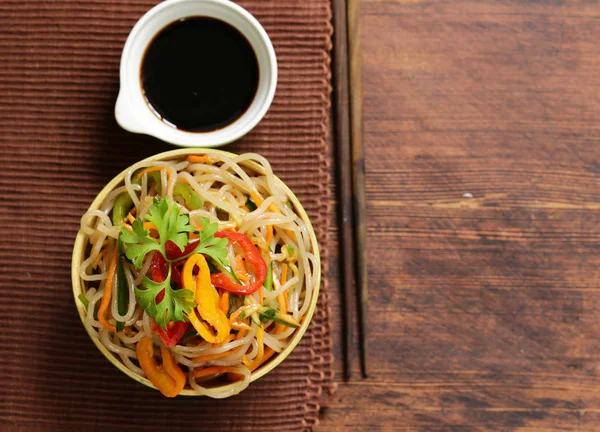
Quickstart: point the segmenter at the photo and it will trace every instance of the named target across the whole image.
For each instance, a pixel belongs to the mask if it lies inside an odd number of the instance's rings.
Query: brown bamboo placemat
[[[331,356],[326,286],[322,285],[319,308],[303,341],[286,361],[240,395],[221,401],[204,398],[179,397],[171,401],[127,378],[107,361],[90,341],[77,316],[71,293],[70,264],[72,246],[82,214],[105,183],[124,168],[144,157],[173,148],[152,138],[126,133],[116,125],[112,111],[118,90],[120,52],[131,27],[157,0],[3,0],[0,4],[0,220],[3,236],[0,246],[0,374],[3,386],[0,392],[0,430],[39,428],[43,430],[237,430],[311,430],[317,421],[319,408],[332,385]],[[273,40],[279,63],[279,79],[276,97],[268,115],[254,131],[227,150],[259,152],[270,159],[276,173],[296,192],[312,219],[320,241],[325,271],[327,267],[329,195],[327,186],[329,171],[327,135],[330,90],[329,57],[331,34],[329,0],[245,0],[239,2],[258,18]]]

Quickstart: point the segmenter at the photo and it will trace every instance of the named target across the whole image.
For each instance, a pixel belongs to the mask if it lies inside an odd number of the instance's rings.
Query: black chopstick
[[[357,293],[358,293],[358,315],[361,371],[364,378],[368,376],[367,360],[368,342],[367,322],[368,308],[368,279],[366,245],[366,208],[365,173],[363,134],[362,101],[362,68],[360,44],[361,35],[360,30],[360,0],[348,0],[347,9],[348,54],[350,94],[350,110],[351,142],[353,166],[353,212],[355,225],[354,238],[354,245]]]
[[[334,75],[334,94],[335,142],[337,163],[338,189],[338,201],[340,236],[340,270],[342,289],[343,313],[343,341],[344,375],[347,380],[351,377],[353,330],[353,310],[352,305],[354,286],[354,238],[353,234],[352,165],[350,130],[347,29],[346,24],[347,15],[346,4],[345,0],[334,0],[333,8],[334,40],[334,59],[333,63]]]

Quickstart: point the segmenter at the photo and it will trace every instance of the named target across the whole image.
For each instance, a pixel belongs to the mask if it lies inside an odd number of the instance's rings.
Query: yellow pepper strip
[[[219,304],[219,309],[224,312],[223,313],[227,314],[229,310],[229,292],[225,291],[224,291],[222,296],[221,296]]]
[[[104,290],[104,295],[100,307],[98,311],[98,319],[101,324],[106,328],[116,333],[116,327],[108,322],[106,318],[107,311],[110,304],[111,299],[112,295],[112,288],[115,271],[117,266],[118,254],[118,249],[115,245],[111,262],[109,268],[106,282]]]
[[[143,230],[154,230],[158,231],[156,226],[151,222],[144,222],[143,228],[145,229]]]
[[[264,299],[263,286],[261,286],[258,291],[259,295],[259,304],[262,306],[264,302]]]
[[[131,212],[129,212],[127,216],[127,219],[131,225],[135,220],[135,219]]]
[[[195,155],[190,155],[187,157],[187,161],[191,163],[206,163],[211,164],[214,162],[206,155],[199,156]]]
[[[150,237],[157,238],[158,238],[158,231],[155,225],[151,222],[144,222],[143,228],[145,229],[143,230],[148,230],[149,232]]]
[[[217,291],[210,282],[210,271],[203,254],[196,254],[187,259],[183,269],[182,276],[183,284],[185,288],[195,292],[195,298],[198,313],[203,321],[201,321],[194,309],[188,315],[190,321],[201,337],[211,343],[219,343],[226,339],[230,333],[231,328],[229,322],[225,313],[218,308],[220,299]],[[194,283],[193,270],[197,265],[199,268],[199,272]]]
[[[258,344],[258,351],[257,355],[253,361],[248,361],[245,354],[242,358],[242,362],[252,371],[258,367],[262,363],[264,354],[264,328],[258,327],[256,332],[256,336]]]
[[[159,391],[166,397],[174,397],[178,395],[185,385],[186,380],[183,372],[176,363],[167,347],[161,347],[161,352],[163,361],[163,365],[158,365],[154,357],[154,348],[152,340],[144,336],[136,345],[136,352],[139,363],[146,376]]]
[[[287,290],[284,296],[284,293],[280,293],[277,298],[278,303],[279,307],[279,311],[284,314],[287,314]],[[282,266],[282,271],[280,284],[282,285],[286,283],[287,279],[287,272],[288,268],[287,264],[283,263]],[[277,323],[275,329],[275,334],[278,334],[284,331],[287,327],[282,324]]]

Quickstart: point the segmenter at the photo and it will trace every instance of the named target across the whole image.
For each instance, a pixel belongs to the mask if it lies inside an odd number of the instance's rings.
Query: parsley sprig
[[[200,221],[202,226],[202,230],[198,231],[199,239],[197,247],[189,254],[174,261],[182,260],[192,255],[200,253],[209,256],[222,265],[228,265],[227,256],[228,255],[226,247],[228,243],[228,240],[224,238],[216,238],[214,235],[218,228],[218,223],[213,223],[211,224],[209,219],[205,218],[201,218]]]
[[[199,253],[204,254],[223,264],[227,265],[227,239],[213,237],[219,227],[217,223],[211,224],[207,218],[201,218],[202,229],[198,232],[199,240],[197,245],[192,252],[174,260],[168,260],[165,246],[168,241],[175,243],[183,252],[189,241],[189,233],[196,231],[190,223],[189,216],[181,213],[177,205],[167,197],[157,198],[144,218],[137,217],[132,226],[132,231],[124,227],[121,229],[120,238],[126,249],[126,255],[128,259],[132,260],[137,268],[141,268],[146,255],[151,252],[161,253],[169,265],[167,277],[161,283],[144,276],[143,285],[145,289],[135,289],[136,300],[156,322],[164,329],[169,321],[188,321],[187,315],[196,305],[194,301],[194,293],[187,289],[181,289],[175,290],[171,288],[171,263],[185,259],[191,255]],[[159,234],[158,240],[150,237],[150,232],[144,228],[144,220],[153,223]],[[164,298],[157,304],[156,297],[164,291]]]

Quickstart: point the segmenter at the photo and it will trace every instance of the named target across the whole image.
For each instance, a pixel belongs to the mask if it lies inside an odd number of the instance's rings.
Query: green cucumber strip
[[[192,187],[186,184],[181,183],[177,183],[173,190],[173,198],[179,198],[185,203],[186,207],[190,210],[197,210],[203,206],[203,202],[199,195],[194,191]]]
[[[117,302],[118,310],[119,314],[124,315],[127,313],[129,304],[129,289],[127,281],[124,270],[124,265],[122,259],[118,259],[117,266]],[[124,322],[117,321],[116,326],[117,331],[119,332],[123,330],[124,326]],[[119,254],[122,254],[123,250],[123,246],[121,241],[119,238],[118,242]]]
[[[299,326],[286,320],[285,315],[278,312],[271,308],[265,308],[259,312],[262,317],[271,320],[279,324],[285,325],[285,326],[293,328],[297,328]]]
[[[209,268],[211,266],[220,271],[224,273],[231,279],[238,284],[242,284],[241,283],[239,279],[235,274],[230,266],[226,265],[223,265],[216,261],[210,258],[209,263]]]
[[[266,290],[271,291],[272,291],[273,287],[273,275],[272,262],[270,262],[268,267],[268,271],[265,280],[264,285],[263,285]]]
[[[253,198],[248,197],[246,204],[246,206],[250,211],[251,212],[256,210],[257,209],[257,205],[256,204],[252,199]]]
[[[78,298],[84,306],[87,309],[89,306],[89,302],[88,300],[83,293],[80,293],[78,297]]]
[[[112,215],[112,221],[115,226],[119,225],[125,218],[127,214],[131,209],[133,205],[133,202],[128,192],[126,191],[118,195],[113,206]]]

